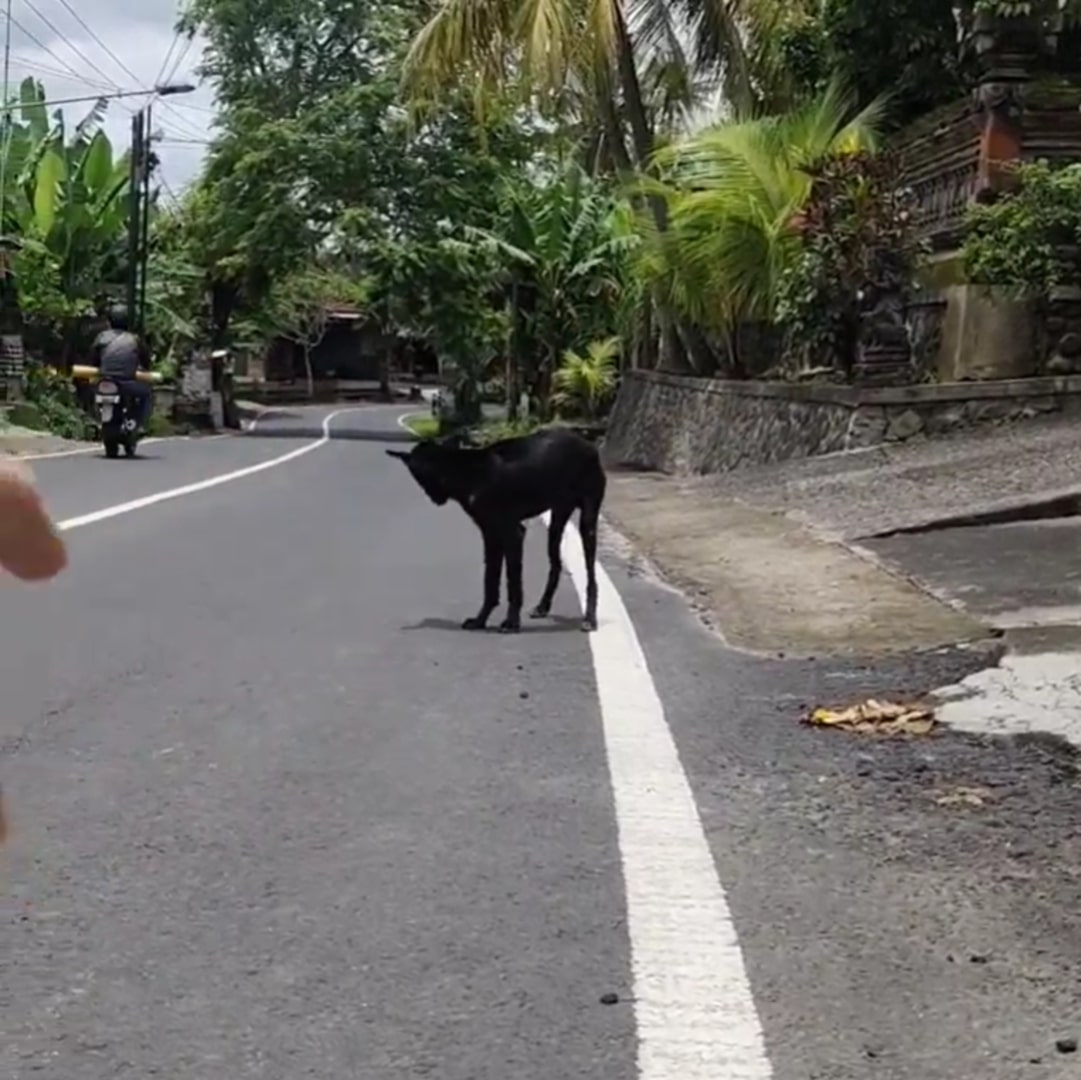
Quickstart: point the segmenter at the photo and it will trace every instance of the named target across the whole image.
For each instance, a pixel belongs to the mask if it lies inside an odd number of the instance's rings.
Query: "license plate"
[[[106,393],[104,394],[98,394],[96,400],[98,404],[106,403],[114,405],[119,401],[119,394]]]

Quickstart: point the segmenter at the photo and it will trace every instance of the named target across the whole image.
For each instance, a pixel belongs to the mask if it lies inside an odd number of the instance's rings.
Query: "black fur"
[[[498,606],[503,564],[507,572],[507,614],[499,629],[505,632],[520,631],[523,600],[522,561],[526,520],[551,512],[548,534],[549,575],[544,590],[531,616],[538,618],[548,616],[561,573],[560,545],[567,522],[577,509],[587,573],[587,595],[582,629],[595,630],[597,625],[597,588],[595,572],[598,522],[607,482],[597,447],[569,429],[554,428],[476,448],[460,439],[418,442],[408,453],[387,449],[386,454],[404,461],[416,481],[437,506],[456,500],[481,530],[485,565],[483,603],[478,614],[462,623],[465,629],[484,629],[493,610]]]

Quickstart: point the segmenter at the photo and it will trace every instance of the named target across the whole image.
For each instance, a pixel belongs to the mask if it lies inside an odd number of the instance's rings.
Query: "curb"
[[[912,525],[888,529],[859,536],[855,541],[884,539],[904,535],[916,535],[951,529],[1054,519],[1077,516],[1081,516],[1081,489],[1070,489],[1019,501],[993,504],[982,509],[929,519]]]

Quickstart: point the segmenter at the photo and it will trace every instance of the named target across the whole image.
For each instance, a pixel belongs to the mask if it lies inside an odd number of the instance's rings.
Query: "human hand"
[[[65,545],[48,514],[33,481],[33,474],[24,464],[14,460],[0,462],[0,566],[23,581],[41,581],[53,578],[66,567],[68,559]]]

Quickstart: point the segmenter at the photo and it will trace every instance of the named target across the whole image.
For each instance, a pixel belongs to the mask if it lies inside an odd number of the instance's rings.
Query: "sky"
[[[200,85],[195,71],[200,61],[200,43],[175,38],[178,0],[24,0],[11,0],[11,38],[10,85],[15,89],[29,75],[43,83],[48,100],[151,87],[160,81],[196,84],[196,91],[154,102],[152,130],[162,138],[154,145],[161,162],[158,178],[167,192],[177,194],[199,174],[213,117],[213,90],[209,84]],[[118,150],[130,144],[132,114],[149,100],[142,96],[110,101],[104,128]],[[63,105],[66,120],[72,125],[82,118],[92,103]],[[7,0],[0,0],[0,26],[4,25]]]

